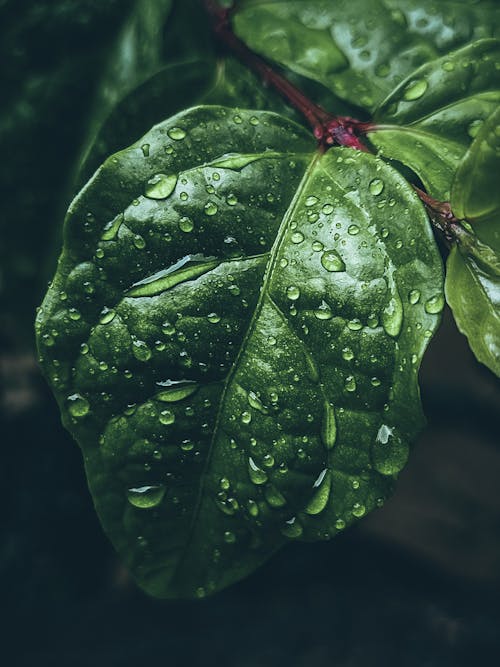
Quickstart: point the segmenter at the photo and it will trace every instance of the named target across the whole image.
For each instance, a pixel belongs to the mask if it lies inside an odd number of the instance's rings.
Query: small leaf
[[[500,70],[497,65],[500,60],[500,41],[491,39],[477,42],[424,65],[409,76],[384,100],[377,110],[375,118],[379,128],[369,135],[370,140],[386,158],[397,160],[407,165],[417,173],[431,195],[442,200],[449,200],[451,184],[459,164],[481,124],[500,104]]]
[[[474,234],[468,235],[465,240],[452,250],[447,262],[446,295],[460,331],[465,334],[476,357],[500,377],[500,191],[498,187],[498,176],[500,172],[500,113],[498,109],[484,122],[460,166],[453,184],[451,203],[454,213],[472,223]]]
[[[159,597],[189,597],[211,593],[247,575],[289,539],[326,539],[380,505],[390,493],[423,421],[417,382],[419,362],[436,326],[443,303],[441,262],[422,204],[399,173],[371,155],[342,148],[319,154],[310,135],[291,121],[271,113],[218,107],[196,107],[161,123],[131,147],[109,158],[70,206],[65,225],[63,256],[36,323],[42,365],[59,401],[65,424],[84,451],[89,483],[103,526],[143,588]],[[158,174],[177,175],[175,187],[165,199],[145,197],[145,188]],[[103,240],[103,233],[118,216],[121,225]]]

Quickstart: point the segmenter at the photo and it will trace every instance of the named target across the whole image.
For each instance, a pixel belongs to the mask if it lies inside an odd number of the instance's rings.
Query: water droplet
[[[305,201],[305,206],[307,207],[311,207],[318,203],[318,198],[314,196],[308,196]]]
[[[206,215],[210,216],[214,216],[218,211],[218,207],[214,202],[208,201],[204,207],[204,211]]]
[[[335,523],[335,528],[340,531],[341,530],[345,529],[346,525],[345,521],[342,519],[337,519]]]
[[[251,125],[256,126],[259,124],[259,120],[256,116],[252,116],[249,121]]]
[[[227,196],[226,201],[229,206],[235,206],[238,202],[238,201],[237,197],[233,194],[232,193]]]
[[[224,541],[228,544],[233,544],[236,542],[236,538],[235,534],[231,531],[225,531],[224,534]]]
[[[351,361],[355,357],[354,353],[352,349],[348,347],[344,347],[342,351],[342,355],[343,359],[347,361]]]
[[[408,300],[411,305],[416,305],[420,300],[421,294],[419,290],[415,289],[409,292],[408,296]]]
[[[137,340],[132,341],[132,351],[136,359],[140,361],[146,362],[151,358],[152,354],[150,349],[147,344],[143,341]]]
[[[455,63],[451,61],[444,61],[442,64],[442,69],[447,72],[450,72],[454,70],[455,68]]]
[[[324,244],[319,241],[315,241],[312,243],[312,247],[313,251],[318,252],[322,251],[324,248]]]
[[[249,515],[253,517],[257,517],[259,514],[259,509],[258,505],[253,499],[249,499],[247,503],[247,508]]]
[[[428,82],[424,79],[415,79],[408,84],[405,89],[403,93],[403,99],[406,101],[411,101],[416,100],[422,97],[426,91],[428,87]]]
[[[268,409],[264,405],[260,399],[255,392],[251,391],[248,394],[248,402],[252,408],[256,409],[263,414],[268,414]]]
[[[350,393],[355,392],[357,387],[356,381],[354,377],[355,376],[350,375],[345,378],[344,385],[345,390]]]
[[[172,193],[176,186],[178,178],[176,174],[170,175],[159,173],[148,180],[145,190],[145,196],[151,199],[160,200],[168,198]]]
[[[366,509],[365,506],[359,503],[355,503],[352,509],[352,513],[355,517],[360,518],[366,513]]]
[[[134,246],[138,249],[140,250],[144,249],[146,245],[145,241],[143,237],[139,235],[135,235],[133,241]]]
[[[116,312],[112,309],[105,307],[101,312],[101,314],[99,320],[100,324],[104,325],[108,324],[113,321],[116,315]]]
[[[267,473],[258,466],[255,462],[252,457],[249,457],[248,462],[248,468],[249,476],[252,482],[256,485],[261,485],[267,482],[268,478]]]
[[[398,337],[401,331],[403,320],[403,306],[398,292],[394,285],[392,285],[392,292],[390,300],[384,309],[381,316],[382,324],[384,329],[388,335],[395,338]]]
[[[164,497],[166,490],[165,486],[161,484],[155,484],[129,488],[127,491],[127,498],[130,504],[139,509],[150,509],[156,507],[160,504]]]
[[[150,144],[146,143],[141,146],[141,147],[144,157],[149,157],[150,151]]]
[[[69,316],[71,320],[76,321],[80,320],[81,319],[81,315],[80,312],[76,309],[75,308],[71,308],[69,311]]]
[[[329,214],[333,213],[334,209],[333,205],[329,204],[325,204],[322,208],[322,213],[326,215],[331,215]]]
[[[350,235],[356,235],[359,233],[360,229],[358,225],[353,224],[348,227],[348,230],[347,230]]]
[[[243,424],[248,424],[251,422],[252,418],[251,412],[245,411],[241,413],[241,420]]]
[[[293,285],[288,287],[286,291],[286,295],[288,299],[293,301],[297,300],[300,296],[300,290],[297,286],[293,286]]]
[[[77,393],[69,396],[67,400],[68,402],[68,410],[71,416],[75,418],[81,418],[85,416],[89,413],[90,409],[90,404],[84,397]]]
[[[443,310],[444,306],[444,298],[442,294],[437,294],[429,299],[425,304],[425,311],[429,314],[438,314]]]
[[[221,316],[214,312],[212,312],[207,315],[207,319],[210,323],[215,324],[219,323],[221,320]]]
[[[186,136],[186,131],[179,127],[174,127],[167,131],[168,136],[172,139],[176,141],[178,141],[183,140]]]
[[[179,229],[184,232],[187,233],[191,232],[194,228],[194,224],[192,220],[186,216],[182,216],[184,217],[181,217],[178,223]]]
[[[299,522],[295,516],[293,518],[285,522],[285,526],[281,528],[281,533],[286,537],[292,539],[300,537],[302,535],[303,531],[302,525]]]
[[[336,250],[327,250],[322,254],[321,259],[321,263],[324,269],[330,272],[338,272],[345,271],[346,266],[339,254]]]
[[[376,196],[382,193],[382,192],[384,188],[384,182],[380,179],[376,178],[371,181],[369,185],[369,190],[372,195]]]
[[[105,241],[114,239],[117,235],[120,227],[124,221],[124,217],[123,213],[119,213],[115,218],[105,225],[101,238],[101,240]]]
[[[159,419],[160,423],[164,425],[170,425],[174,423],[175,421],[175,413],[170,410],[164,410],[160,412]]]
[[[292,243],[297,244],[299,244],[303,242],[304,240],[304,235],[300,232],[294,232],[293,234],[292,232],[291,239]]]
[[[363,324],[362,323],[359,319],[355,318],[353,319],[348,321],[347,324],[348,329],[352,331],[359,331],[363,328]]]
[[[286,505],[286,500],[283,495],[279,492],[277,488],[271,485],[266,486],[264,494],[267,502],[271,507],[278,508],[282,507]]]
[[[332,449],[335,444],[337,436],[337,426],[334,408],[328,403],[326,402],[322,425],[321,437],[324,444],[327,449]]]
[[[331,486],[331,475],[328,469],[324,469],[317,478],[313,486],[316,491],[304,510],[307,514],[316,515],[322,512],[326,507],[330,496]]]
[[[322,320],[328,320],[332,318],[333,314],[331,309],[329,305],[323,300],[319,307],[314,311],[314,315],[317,319]]]
[[[196,382],[188,381],[176,381],[168,380],[164,382],[158,382],[157,384],[162,387],[162,391],[161,391],[155,395],[155,399],[167,403],[178,402],[194,394],[198,389],[198,385]]]

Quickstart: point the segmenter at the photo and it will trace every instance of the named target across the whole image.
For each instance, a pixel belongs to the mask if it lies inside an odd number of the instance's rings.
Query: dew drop
[[[193,221],[189,218],[185,216],[181,217],[178,223],[179,229],[185,233],[189,233],[190,232],[194,229],[194,225]]]
[[[297,300],[300,296],[300,290],[297,286],[293,286],[293,285],[288,287],[286,291],[286,295],[288,299],[293,301]]]
[[[297,517],[293,517],[293,518],[285,522],[285,526],[281,527],[281,533],[286,537],[291,539],[295,539],[301,536],[303,532],[302,526],[296,518]]]
[[[428,87],[428,82],[424,79],[415,79],[407,85],[403,93],[403,99],[406,101],[411,101],[416,100],[422,97],[426,91]]]
[[[168,198],[172,193],[176,186],[178,178],[176,174],[170,175],[159,173],[148,180],[145,190],[145,196],[151,199],[160,200]]]
[[[306,198],[305,202],[305,206],[307,207],[311,207],[318,203],[318,198],[314,196],[310,196]]]
[[[292,243],[297,244],[299,244],[303,242],[304,240],[304,235],[300,232],[294,232],[293,234],[292,232],[291,239]]]
[[[265,471],[260,468],[255,462],[252,457],[249,457],[248,462],[248,471],[250,479],[255,485],[262,485],[268,481],[268,477]]]
[[[220,315],[214,312],[212,312],[207,315],[207,319],[210,323],[215,324],[219,323],[221,319]]]
[[[346,266],[339,254],[336,250],[327,250],[322,254],[321,259],[321,263],[324,269],[330,272],[338,272],[345,271]]]
[[[100,324],[104,325],[108,324],[112,322],[116,315],[116,312],[112,309],[110,309],[105,307],[101,312],[101,314],[99,320]]]
[[[68,402],[68,410],[71,416],[75,418],[80,418],[84,417],[88,414],[90,410],[90,406],[88,401],[84,397],[77,393],[69,396],[67,400]]]
[[[437,294],[429,299],[425,304],[425,311],[429,314],[438,314],[443,310],[444,306],[444,298],[442,294]]]
[[[250,406],[263,414],[268,414],[268,409],[264,405],[260,399],[255,392],[251,391],[248,394],[248,402]]]
[[[218,212],[218,208],[216,204],[210,201],[205,204],[204,209],[205,214],[209,216],[213,216]]]
[[[382,193],[382,192],[384,188],[384,182],[380,179],[377,178],[372,180],[369,185],[369,190],[372,195],[376,196]]]
[[[409,292],[408,296],[408,300],[411,305],[416,305],[420,300],[421,294],[419,290],[415,289]]]
[[[160,484],[156,484],[154,485],[148,485],[137,487],[132,487],[127,490],[127,498],[130,504],[139,509],[150,509],[156,507],[160,504],[164,497],[166,490],[165,486]]]
[[[271,485],[266,486],[264,493],[266,501],[270,506],[274,508],[278,508],[282,507],[286,505],[286,500],[283,495],[279,492],[277,488]]]
[[[179,127],[174,127],[167,131],[168,136],[172,139],[176,141],[178,141],[183,140],[186,136],[186,131]]]
[[[159,419],[160,423],[164,425],[170,425],[174,423],[175,421],[175,415],[173,411],[169,410],[164,410],[160,412]]]
[[[328,469],[324,469],[317,478],[313,486],[316,490],[312,498],[306,506],[304,511],[308,514],[312,515],[316,515],[322,512],[326,507],[330,496],[331,486],[331,475]]]
[[[348,233],[353,236],[358,234],[360,230],[359,226],[354,224],[348,227]]]
[[[347,376],[345,379],[344,383],[344,387],[347,392],[352,393],[356,391],[357,385],[354,376]]]
[[[235,206],[238,202],[238,201],[237,197],[233,194],[232,193],[227,196],[226,201],[229,206]]]
[[[314,311],[314,316],[319,320],[330,320],[333,316],[332,310],[328,304],[323,300],[319,307]]]

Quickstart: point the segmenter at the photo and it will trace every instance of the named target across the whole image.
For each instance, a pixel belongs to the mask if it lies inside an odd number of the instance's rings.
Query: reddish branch
[[[320,148],[324,150],[334,145],[349,147],[366,152],[371,152],[370,148],[358,136],[373,130],[375,126],[372,122],[363,122],[347,116],[337,116],[328,112],[320,106],[311,101],[306,95],[273,68],[262,58],[255,53],[241,40],[234,33],[230,23],[231,9],[221,7],[216,0],[203,0],[203,4],[212,21],[215,35],[235,56],[252,70],[260,75],[264,83],[275,89],[289,104],[303,115],[310,125]],[[453,214],[449,202],[441,202],[431,197],[418,187],[413,186],[428,212],[433,225],[442,232],[448,242],[459,241],[468,233]]]
[[[260,75],[264,83],[272,87],[288,101],[290,105],[301,113],[309,123],[320,146],[327,148],[335,145],[346,146],[370,153],[357,134],[366,131],[372,125],[364,123],[352,118],[332,115],[320,106],[315,104],[283,76],[277,72],[264,60],[247,47],[245,43],[236,36],[231,27],[230,22],[231,10],[222,8],[213,0],[204,0],[205,7],[212,19],[214,32],[220,41],[228,47],[230,51],[251,69]]]

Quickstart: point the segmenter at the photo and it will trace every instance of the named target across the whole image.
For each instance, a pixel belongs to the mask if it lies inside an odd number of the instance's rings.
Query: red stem
[[[295,86],[275,70],[263,59],[246,46],[246,44],[235,35],[230,26],[230,10],[221,8],[214,0],[204,0],[205,7],[213,21],[213,28],[216,35],[241,61],[261,76],[265,84],[270,85],[288,101],[292,107],[299,111],[308,121],[319,144],[325,148],[335,145],[346,146],[367,152],[370,152],[356,134],[362,127],[365,132],[372,124],[361,123],[353,118],[337,116],[329,113],[320,106],[314,103]]]

